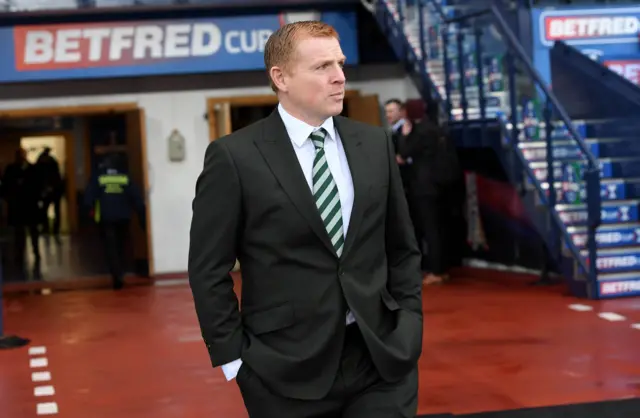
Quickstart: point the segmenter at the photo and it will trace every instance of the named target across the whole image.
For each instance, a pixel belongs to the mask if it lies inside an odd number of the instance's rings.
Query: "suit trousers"
[[[420,244],[420,248],[423,252],[422,265],[423,271],[429,272],[435,275],[441,275],[446,273],[448,269],[446,245],[446,238],[448,233],[447,226],[442,224],[446,219],[445,212],[452,209],[447,207],[435,196],[409,196],[408,201],[417,239]],[[423,250],[423,243],[426,243],[426,254]]]
[[[319,400],[304,400],[285,398],[272,392],[252,370],[245,363],[241,366],[236,379],[250,418],[414,418],[417,412],[418,374],[417,366],[401,380],[393,383],[386,382],[381,379],[371,359],[362,336],[356,324],[350,324],[347,329],[337,376],[327,396]]]

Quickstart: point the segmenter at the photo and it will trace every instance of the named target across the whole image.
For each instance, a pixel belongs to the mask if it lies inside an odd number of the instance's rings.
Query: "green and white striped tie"
[[[325,140],[327,134],[326,129],[322,128],[309,135],[315,147],[316,151],[313,167],[313,193],[316,204],[332,244],[338,256],[342,254],[344,244],[343,223],[340,199],[337,187],[330,170],[327,161],[324,148]]]

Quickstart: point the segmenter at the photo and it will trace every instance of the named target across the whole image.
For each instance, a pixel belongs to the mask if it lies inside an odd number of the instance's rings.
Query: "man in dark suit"
[[[425,117],[419,122],[408,121],[403,124],[398,141],[398,164],[407,166],[407,198],[418,241],[426,241],[427,247],[422,263],[423,271],[428,272],[424,280],[425,285],[440,283],[447,279],[448,257],[447,235],[453,233],[448,214],[456,209],[452,199],[448,197],[460,170],[454,150],[453,157],[447,148],[449,139],[446,133],[436,124]]]
[[[345,60],[334,28],[321,22],[299,22],[283,26],[271,36],[265,47],[265,64],[280,105],[269,117],[211,143],[206,151],[203,170],[197,181],[190,240],[189,277],[202,334],[214,367],[221,366],[228,380],[236,379],[251,418],[324,417],[414,417],[417,409],[418,361],[422,347],[422,314],[420,258],[391,142],[384,130],[338,116],[343,108],[345,80],[342,68]],[[237,257],[242,268],[242,307],[240,311],[230,272]]]
[[[391,136],[396,154],[398,153],[399,140],[403,135],[403,126],[410,123],[407,117],[405,104],[397,98],[386,100],[385,105],[385,115],[388,124],[391,130]],[[406,193],[408,191],[409,183],[409,164],[400,164],[399,168],[402,181]]]

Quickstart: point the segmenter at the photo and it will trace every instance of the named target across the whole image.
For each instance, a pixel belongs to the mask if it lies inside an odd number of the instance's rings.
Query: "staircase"
[[[517,23],[509,9],[511,3],[485,0],[376,0],[374,13],[378,22],[399,58],[406,62],[409,72],[424,100],[439,105],[441,121],[448,124],[459,146],[494,148],[511,181],[519,191],[530,217],[545,243],[551,267],[561,272],[574,295],[593,299],[640,295],[640,144],[629,131],[637,132],[640,123],[609,118],[571,120],[567,111],[538,74],[516,37]],[[582,85],[580,90],[588,90],[590,85]]]

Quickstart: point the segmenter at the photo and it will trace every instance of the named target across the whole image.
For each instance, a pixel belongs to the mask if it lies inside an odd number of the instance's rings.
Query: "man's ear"
[[[284,70],[280,67],[276,66],[272,66],[269,72],[270,77],[273,83],[279,91],[287,92],[287,86],[286,86]]]

